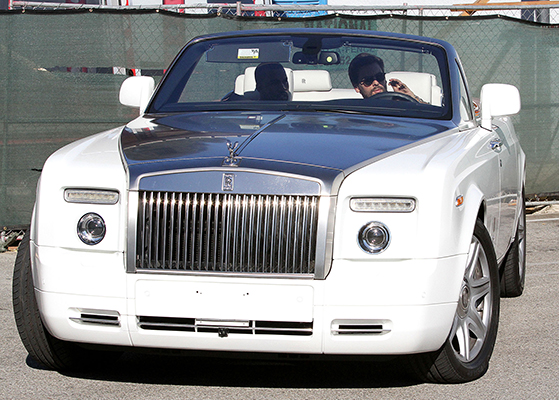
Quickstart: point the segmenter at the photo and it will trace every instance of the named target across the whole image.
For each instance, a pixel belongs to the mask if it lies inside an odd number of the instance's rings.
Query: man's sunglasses
[[[374,81],[376,81],[380,83],[385,81],[385,74],[384,72],[380,72],[374,75],[363,77],[359,82],[360,84],[367,87],[372,85]]]

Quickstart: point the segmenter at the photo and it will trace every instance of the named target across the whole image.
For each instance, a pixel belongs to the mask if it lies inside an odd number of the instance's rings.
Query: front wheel
[[[450,333],[443,347],[436,352],[412,356],[412,368],[416,375],[422,380],[441,383],[461,383],[478,379],[486,373],[497,336],[500,300],[499,278],[496,258],[490,236],[482,222],[477,220],[470,247],[467,263],[460,292],[456,311]]]

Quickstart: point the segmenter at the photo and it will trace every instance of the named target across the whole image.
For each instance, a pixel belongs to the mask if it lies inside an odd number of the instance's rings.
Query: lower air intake
[[[229,334],[264,335],[310,336],[313,332],[313,322],[262,321],[235,321],[213,320],[203,320],[191,318],[182,318],[160,317],[140,316],[137,317],[139,329],[148,330],[193,332],[204,333],[215,333],[220,336],[225,332]]]
[[[336,320],[332,322],[332,327],[331,332],[335,335],[380,335],[389,333],[391,330],[391,322],[386,320]]]

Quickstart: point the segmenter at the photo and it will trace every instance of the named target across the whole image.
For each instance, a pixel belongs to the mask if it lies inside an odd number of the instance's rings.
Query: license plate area
[[[158,281],[154,280],[138,280],[136,284],[136,290],[135,307],[137,316],[181,318],[191,319],[194,326],[214,327],[218,325],[235,328],[248,328],[253,321],[278,321],[313,322],[314,291],[312,286],[231,283]]]

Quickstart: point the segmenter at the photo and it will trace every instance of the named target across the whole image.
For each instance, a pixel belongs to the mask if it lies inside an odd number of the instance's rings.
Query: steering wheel
[[[381,92],[370,97],[370,99],[380,100],[384,100],[401,101],[414,102],[419,103],[416,99],[409,95],[403,93],[397,92]]]

